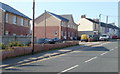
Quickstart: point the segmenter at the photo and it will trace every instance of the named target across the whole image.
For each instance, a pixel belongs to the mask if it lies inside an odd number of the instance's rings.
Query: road
[[[72,51],[74,52],[67,53],[60,55],[56,56],[41,60],[38,60],[33,62],[22,64],[18,66],[13,66],[3,69],[3,72],[56,72],[61,74],[67,72],[118,72],[118,42],[116,41],[111,41],[109,42],[103,42],[102,44],[90,47],[88,47],[78,50]]]

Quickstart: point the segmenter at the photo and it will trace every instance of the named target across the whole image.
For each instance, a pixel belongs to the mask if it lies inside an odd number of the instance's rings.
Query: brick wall
[[[47,26],[46,29],[46,37],[49,38],[59,38],[59,26]],[[36,26],[35,29],[35,36],[37,39],[41,38],[45,38],[45,27],[43,26]],[[57,32],[57,35],[55,35],[55,32]]]
[[[8,31],[10,35],[13,35],[14,32],[16,35],[22,35],[20,34],[25,35],[30,34],[30,28],[29,27],[25,27],[12,24],[5,24],[5,31]]]
[[[63,35],[65,36],[65,31],[67,34],[67,39],[71,40],[71,38],[70,38],[71,37],[76,37],[77,37],[77,33],[78,31],[74,29],[70,28],[62,27],[61,30],[62,31],[64,32]],[[68,37],[68,32],[70,32],[70,33],[70,37],[69,36]],[[72,31],[74,35],[72,36]],[[62,40],[64,38],[62,35]]]
[[[2,51],[2,56],[0,56],[0,60],[6,59],[9,58],[18,56],[27,54],[31,54],[32,50],[32,47],[28,46],[30,47],[16,47],[12,48],[15,50],[10,50]],[[80,43],[77,41],[70,41],[72,42],[68,42],[56,44],[42,44],[44,45],[40,44],[35,44],[35,47],[34,52],[39,52],[45,50],[49,50],[58,48],[62,48],[67,46],[76,45]]]

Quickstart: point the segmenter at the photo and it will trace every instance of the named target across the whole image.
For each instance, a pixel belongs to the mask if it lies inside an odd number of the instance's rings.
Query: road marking
[[[105,52],[101,54],[101,56],[106,54],[107,53],[109,52]]]
[[[92,60],[98,58],[96,57],[98,56],[94,57],[84,62],[87,62],[85,63],[92,61]]]
[[[80,65],[76,65],[74,66],[69,68],[59,73],[63,73],[73,69],[79,66]]]
[[[9,65],[0,65],[0,69],[1,68]]]
[[[15,69],[17,67],[11,66],[13,67],[8,67],[4,69]]]
[[[113,50],[115,49],[111,49],[111,51]]]

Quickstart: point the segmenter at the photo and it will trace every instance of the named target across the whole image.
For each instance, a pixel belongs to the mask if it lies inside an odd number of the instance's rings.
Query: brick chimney
[[[81,15],[81,18],[86,18],[86,15]]]

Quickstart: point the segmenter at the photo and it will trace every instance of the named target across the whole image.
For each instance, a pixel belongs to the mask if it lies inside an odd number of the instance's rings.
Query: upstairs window
[[[7,12],[5,17],[6,19],[6,23],[8,23],[8,16],[9,16]]]
[[[17,17],[15,15],[13,18],[13,24],[17,24]]]
[[[24,20],[25,19],[21,18],[21,26],[25,25],[24,24]]]
[[[62,26],[64,26],[64,22],[62,20],[61,25]]]

